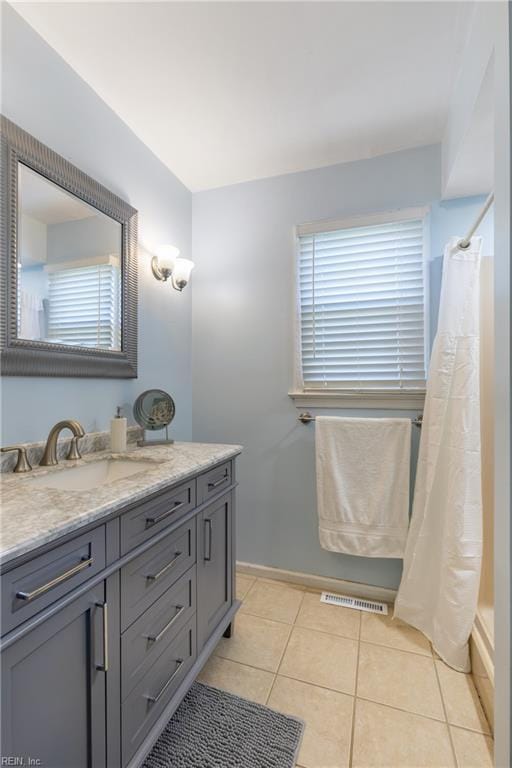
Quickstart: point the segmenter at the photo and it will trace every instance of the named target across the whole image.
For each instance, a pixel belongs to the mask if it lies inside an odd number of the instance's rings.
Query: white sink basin
[[[39,477],[29,479],[32,484],[42,487],[76,491],[84,491],[144,472],[154,467],[158,462],[110,458],[71,468],[62,470]]]

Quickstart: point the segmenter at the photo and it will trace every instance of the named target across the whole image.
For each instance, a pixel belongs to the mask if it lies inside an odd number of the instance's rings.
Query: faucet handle
[[[31,471],[32,467],[28,460],[26,448],[22,446],[10,446],[8,447],[4,447],[0,449],[2,453],[3,452],[18,451],[17,462],[14,469],[14,473],[21,473]]]
[[[67,456],[67,460],[77,460],[82,458],[80,452],[78,448],[78,441],[80,438],[80,436],[76,436],[72,438],[69,451]]]

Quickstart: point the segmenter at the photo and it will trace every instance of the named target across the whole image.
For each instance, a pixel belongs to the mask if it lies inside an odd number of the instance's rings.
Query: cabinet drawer
[[[218,466],[199,477],[197,483],[198,503],[204,502],[230,486],[232,482],[232,470],[231,461]]]
[[[195,661],[196,652],[195,619],[194,616],[178,634],[173,642],[166,647],[150,669],[122,704],[122,754],[123,766],[129,761],[137,748],[166,706]]]
[[[196,555],[195,537],[196,533],[196,521],[193,519],[180,527],[126,565],[121,570],[121,627],[123,631],[129,626],[195,563]]]
[[[195,507],[196,501],[196,480],[191,481],[169,491],[163,493],[141,504],[121,516],[121,554],[124,554],[162,530],[182,515]]]
[[[149,608],[123,633],[121,643],[122,683],[122,699],[125,699],[134,686],[144,677],[147,671],[167,646],[172,642],[183,627],[196,612],[196,573],[195,566],[193,566]]]
[[[100,526],[91,531],[35,557],[28,562],[2,575],[2,634],[6,633],[53,603],[105,568],[105,526]]]

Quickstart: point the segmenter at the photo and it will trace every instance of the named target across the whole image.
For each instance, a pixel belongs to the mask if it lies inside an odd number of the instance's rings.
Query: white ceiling
[[[374,156],[441,141],[471,5],[467,2],[251,2],[13,3],[18,12],[45,38],[179,178],[193,191]]]

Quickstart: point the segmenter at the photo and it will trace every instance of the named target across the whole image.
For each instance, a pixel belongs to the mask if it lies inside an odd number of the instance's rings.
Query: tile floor
[[[306,725],[297,765],[302,768],[487,768],[492,766],[492,737],[471,678],[450,669],[434,656],[429,642],[422,634],[388,618],[319,603],[319,593],[298,586],[238,574],[237,595],[243,604],[236,618],[234,638],[221,640],[200,677],[204,682],[301,718]]]

